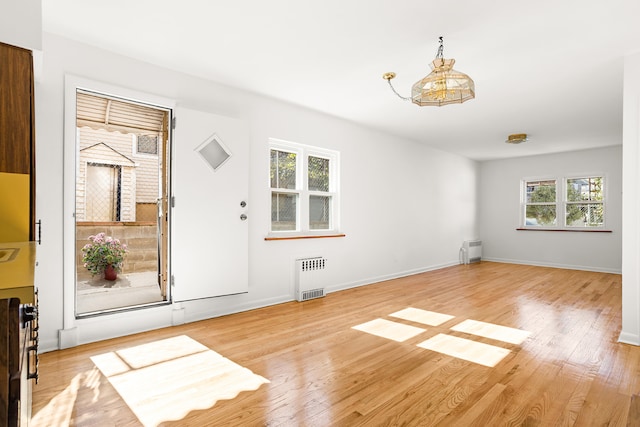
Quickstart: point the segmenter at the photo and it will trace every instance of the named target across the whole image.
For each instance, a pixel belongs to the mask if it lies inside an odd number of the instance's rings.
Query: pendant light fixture
[[[452,69],[456,59],[445,59],[443,53],[443,36],[439,37],[440,44],[435,58],[430,65],[432,69],[431,73],[419,81],[415,83],[412,87],[411,97],[404,97],[398,93],[392,85],[391,80],[397,76],[394,72],[388,72],[383,74],[383,78],[387,81],[392,91],[399,97],[404,100],[410,100],[414,103],[420,106],[440,106],[455,103],[462,103],[475,97],[475,85],[472,79],[468,75]]]

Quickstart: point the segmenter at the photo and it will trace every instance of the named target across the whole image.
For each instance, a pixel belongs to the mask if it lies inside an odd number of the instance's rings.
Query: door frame
[[[75,330],[79,320],[76,316],[76,226],[75,213],[76,205],[75,192],[77,169],[76,154],[77,150],[76,103],[76,94],[78,90],[108,94],[112,96],[169,110],[168,116],[172,116],[176,104],[173,100],[155,95],[137,91],[102,82],[96,81],[78,76],[67,74],[65,77],[64,134],[63,207],[63,328],[61,332],[61,342],[65,340],[63,331],[70,331]],[[166,274],[169,278],[171,265],[168,261],[169,247],[171,243],[170,232],[171,222],[167,199],[162,204],[166,214],[165,219],[166,227],[160,227],[166,234],[166,254],[159,254],[159,258],[165,258]],[[172,138],[172,129],[167,123],[167,137],[163,138],[162,147],[166,150],[166,158],[168,163],[164,169],[171,172],[171,161],[170,142]],[[171,194],[171,183],[170,178],[165,190],[165,194]],[[166,292],[166,276],[160,281]],[[103,316],[116,315],[117,311],[112,313],[106,312]],[[166,303],[171,303],[171,296],[168,294]],[[70,341],[78,340],[76,336]]]

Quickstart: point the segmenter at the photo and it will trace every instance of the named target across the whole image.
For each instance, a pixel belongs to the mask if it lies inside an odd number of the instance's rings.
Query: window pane
[[[158,152],[158,135],[137,135],[137,153],[155,154],[159,153]]]
[[[567,201],[603,201],[603,181],[602,177],[592,177],[588,178],[567,179]]]
[[[309,214],[309,221],[310,229],[315,230],[326,229],[330,229],[330,218],[331,196],[310,196],[309,203],[310,201]]]
[[[556,180],[549,180],[547,181],[530,181],[526,183],[526,203],[541,203],[556,202]]]
[[[272,195],[271,218],[271,227],[272,231],[293,231],[297,230],[296,218],[297,194],[287,194],[273,192]]]
[[[553,205],[530,205],[526,206],[526,220],[525,225],[532,226],[550,226],[556,224],[556,208],[555,204]]]
[[[596,227],[604,225],[604,209],[602,204],[598,203],[589,203],[583,204],[581,203],[567,204],[566,222],[566,226],[577,227]]]
[[[296,189],[296,154],[294,153],[276,150],[272,149],[270,159],[270,184],[271,188],[275,188]]]
[[[310,156],[308,158],[308,186],[310,191],[329,191],[329,159]]]

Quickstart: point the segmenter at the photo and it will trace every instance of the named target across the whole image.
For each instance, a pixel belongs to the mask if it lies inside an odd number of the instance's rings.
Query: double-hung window
[[[525,181],[525,190],[524,194],[525,198],[524,204],[525,218],[525,226],[529,226],[554,227],[557,223],[557,181],[553,179],[539,180]]]
[[[584,176],[584,177],[533,179],[523,180],[522,221],[522,226],[526,228],[538,228],[561,229],[565,230],[603,228],[605,224],[605,199],[604,180],[603,176]]]
[[[566,180],[566,194],[565,227],[604,227],[604,197],[603,178],[599,176],[597,177],[571,178]]]
[[[291,235],[319,235],[336,233],[339,228],[339,196],[338,187],[339,153],[335,151],[277,140],[270,140],[270,178],[271,200],[271,221],[270,234],[286,236]]]

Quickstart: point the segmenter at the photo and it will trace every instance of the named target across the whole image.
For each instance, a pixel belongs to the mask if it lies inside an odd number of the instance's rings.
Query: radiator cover
[[[310,258],[304,258],[296,259],[295,270],[295,299],[298,301],[304,301],[325,296],[325,291],[324,287],[327,263],[326,259],[322,257],[312,257]]]
[[[482,240],[469,240],[464,242],[463,243],[462,251],[463,253],[463,260],[464,264],[468,264],[482,261],[481,260],[482,254]]]

